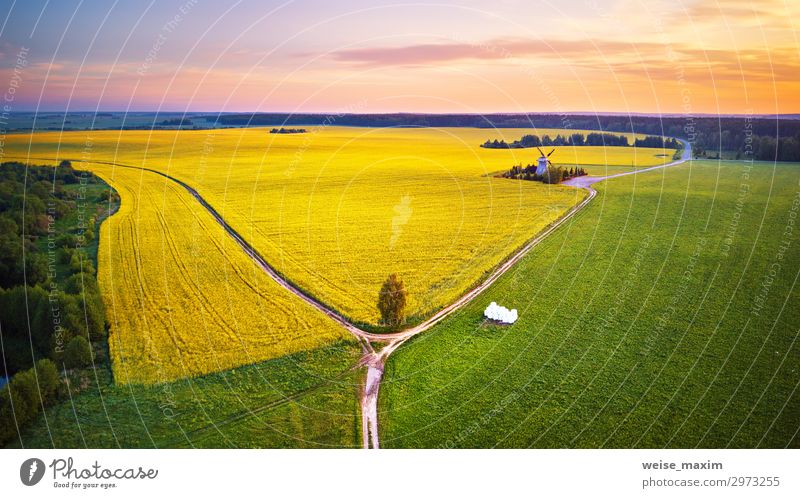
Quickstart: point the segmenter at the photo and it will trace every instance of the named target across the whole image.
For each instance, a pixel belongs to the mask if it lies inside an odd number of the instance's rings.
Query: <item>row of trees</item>
[[[549,165],[545,174],[541,175],[536,174],[537,165],[529,164],[525,166],[519,165],[514,166],[508,171],[503,173],[501,177],[506,178],[533,181],[540,181],[547,184],[556,184],[574,177],[583,176],[587,175],[586,171],[582,168],[577,167],[568,169],[554,165]]]
[[[682,148],[682,144],[675,138],[667,138],[660,136],[647,136],[641,139],[637,138],[634,141],[634,146],[637,147],[664,148],[677,149]]]
[[[599,133],[593,132],[585,135],[580,133],[564,136],[560,134],[553,138],[548,135],[539,136],[531,134],[524,135],[521,139],[508,143],[503,140],[487,140],[480,147],[497,149],[510,148],[527,148],[543,146],[621,146],[626,147],[631,146],[626,135],[616,135],[608,133]],[[660,136],[646,136],[645,138],[635,139],[633,146],[638,147],[679,148],[683,145],[675,138],[667,138]]]

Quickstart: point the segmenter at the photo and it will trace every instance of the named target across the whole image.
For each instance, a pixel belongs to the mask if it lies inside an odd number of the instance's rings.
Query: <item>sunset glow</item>
[[[17,80],[12,110],[119,110],[324,112],[346,110],[362,112],[447,112],[470,113],[509,112],[800,113],[800,54],[793,23],[800,11],[798,2],[745,0],[657,2],[615,1],[516,2],[442,2],[408,5],[397,2],[212,2],[185,0],[148,5],[131,2],[30,2],[2,2],[2,81]]]

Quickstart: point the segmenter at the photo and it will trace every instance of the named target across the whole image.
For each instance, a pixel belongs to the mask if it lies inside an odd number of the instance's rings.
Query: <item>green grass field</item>
[[[122,386],[111,384],[108,367],[85,374],[83,391],[72,399],[68,399],[50,407],[22,432],[22,446],[27,447],[83,448],[222,447],[255,448],[333,447],[358,447],[361,443],[361,422],[358,403],[360,373],[352,369],[361,351],[351,342],[341,342],[330,346],[198,378],[152,386]]]
[[[800,341],[800,292],[796,286],[800,263],[800,228],[796,222],[800,203],[800,164],[755,163],[749,172],[745,163],[694,162],[686,165],[600,183],[595,200],[468,307],[399,349],[388,361],[381,392],[379,411],[383,447],[800,447]],[[503,328],[482,323],[482,310],[491,300],[520,311],[521,318],[515,325]]]

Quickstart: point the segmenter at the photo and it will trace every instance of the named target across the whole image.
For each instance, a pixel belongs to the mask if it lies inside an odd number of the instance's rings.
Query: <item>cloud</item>
[[[462,61],[493,63],[504,61],[529,62],[533,59],[552,64],[563,64],[590,70],[606,70],[620,75],[675,80],[678,71],[688,78],[705,81],[712,75],[715,79],[792,80],[800,68],[792,50],[773,47],[769,50],[750,48],[742,50],[705,49],[684,45],[670,45],[651,42],[633,43],[609,40],[547,40],[502,39],[473,43],[454,42],[421,44],[396,47],[377,47],[342,50],[331,54],[336,61],[368,67],[427,67]]]
[[[647,77],[654,80],[673,80],[680,76],[688,81],[703,82],[712,77],[716,80],[781,81],[794,81],[800,69],[796,60],[792,57],[793,51],[788,49],[759,50],[755,49],[737,50],[706,50],[685,48],[675,51],[676,59],[671,61],[655,54],[647,54],[639,60],[625,61],[617,61],[609,65],[617,75],[628,75],[638,77]]]
[[[497,39],[474,43],[456,42],[431,43],[394,47],[376,47],[341,50],[333,53],[332,57],[338,61],[369,66],[423,66],[463,60],[500,60],[542,57],[557,59],[590,57],[595,60],[600,56],[616,56],[626,54],[635,54],[641,50],[651,50],[660,45],[647,42],[634,44],[625,42],[602,40],[559,40]]]
[[[713,2],[699,1],[689,5],[684,14],[695,22],[702,21],[719,22],[724,19],[729,22],[734,21],[738,23],[749,21],[753,21],[762,26],[774,21],[786,21],[786,16],[797,13],[792,11],[792,2],[786,2],[782,0],[717,0]]]

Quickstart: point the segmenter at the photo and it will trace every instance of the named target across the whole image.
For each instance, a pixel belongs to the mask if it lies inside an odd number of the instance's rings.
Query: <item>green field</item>
[[[588,207],[540,245],[488,291],[456,315],[402,347],[389,359],[381,390],[379,414],[383,447],[799,447],[800,319],[800,292],[795,284],[800,268],[800,229],[796,223],[800,201],[800,164],[754,163],[750,172],[745,163],[698,162],[597,184],[598,195]],[[491,300],[520,310],[520,321],[504,329],[482,323],[482,310]]]
[[[235,447],[239,448],[360,447],[361,425],[358,403],[360,372],[352,369],[360,354],[360,349],[349,341],[199,378],[152,386],[120,386],[111,383],[108,368],[84,374],[82,393],[50,407],[22,432],[23,447],[96,448]]]

